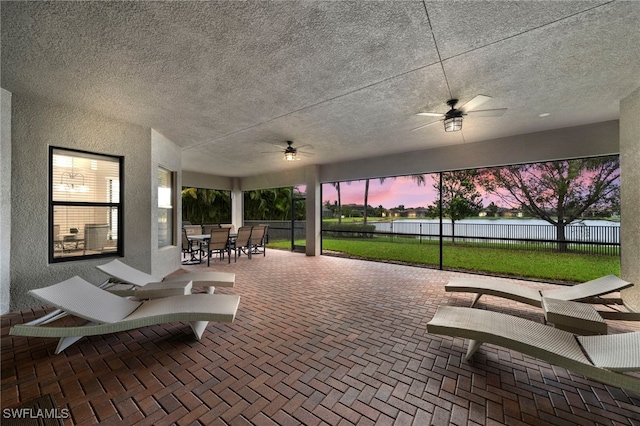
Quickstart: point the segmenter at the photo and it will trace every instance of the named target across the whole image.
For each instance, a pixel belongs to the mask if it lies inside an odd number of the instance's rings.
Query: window
[[[123,255],[122,240],[122,214],[123,210],[121,198],[122,184],[123,158],[73,150],[50,147],[50,205],[49,262],[60,262],[85,258]]]
[[[159,166],[158,173],[158,248],[175,245],[174,211],[173,206],[175,201],[174,190],[174,173]]]

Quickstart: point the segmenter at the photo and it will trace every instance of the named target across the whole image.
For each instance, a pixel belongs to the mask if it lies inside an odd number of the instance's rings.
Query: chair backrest
[[[107,244],[109,228],[109,224],[86,224],[84,228],[85,244],[85,249],[88,250],[99,249],[103,249]]]
[[[220,229],[220,226],[217,224],[208,224],[206,225],[202,225],[202,234],[206,234],[210,235],[212,234],[212,230],[216,229]]]
[[[252,245],[262,245],[266,229],[267,228],[263,225],[255,225],[257,226],[253,226],[253,227],[251,235],[251,241]]]
[[[100,270],[111,276],[121,281],[140,286],[143,286],[152,282],[161,282],[163,278],[150,275],[128,265],[116,259],[113,260],[105,264],[95,266]]]
[[[100,323],[112,323],[122,320],[142,304],[113,294],[91,284],[78,276],[75,276],[67,280],[48,287],[30,290],[29,294],[48,305],[52,305],[66,312],[88,320]]]
[[[250,226],[242,226],[238,229],[238,233],[236,241],[236,247],[244,247],[248,246],[250,238],[251,238],[252,227]]]
[[[187,237],[187,233],[185,229],[183,228],[181,233],[182,235],[182,250],[184,251],[188,251],[190,248],[190,243]]]
[[[200,225],[186,225],[182,227],[185,231],[187,235],[200,235],[203,233],[202,230],[202,226]]]
[[[230,229],[230,233],[235,233],[235,226],[232,224],[220,224],[220,227],[223,228],[228,228]]]
[[[217,228],[211,230],[211,237],[209,241],[209,249],[223,249],[227,247],[229,237],[229,233],[230,233],[228,228]]]

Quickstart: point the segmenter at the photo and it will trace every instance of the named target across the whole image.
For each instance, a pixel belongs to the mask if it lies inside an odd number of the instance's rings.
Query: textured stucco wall
[[[174,212],[181,212],[181,198],[180,194],[181,182],[181,151],[178,146],[158,132],[152,129],[151,136],[152,153],[151,164],[151,174],[152,178],[150,184],[152,188],[152,206],[158,206],[158,196],[157,187],[159,166],[176,173],[176,186],[177,190],[176,203],[174,206]],[[181,237],[179,233],[176,234],[176,245],[158,249],[158,232],[157,228],[158,212],[157,208],[151,208],[150,232],[152,236],[151,249],[152,247],[151,266],[151,274],[160,277],[165,276],[177,270],[181,267]]]
[[[640,175],[640,87],[621,102],[620,111],[620,146],[621,168],[621,277],[636,284],[622,293],[624,300],[637,310],[640,310]]]
[[[617,120],[532,133],[473,143],[462,144],[445,147],[325,165],[321,169],[321,181],[325,182],[426,173],[461,169],[555,160],[571,158],[617,154],[619,150],[619,124]]]
[[[11,253],[11,310],[19,310],[40,304],[26,293],[29,289],[47,286],[76,275],[96,284],[101,282],[107,277],[97,270],[94,266],[107,260],[87,260],[48,264],[47,238],[48,218],[48,145],[71,148],[112,155],[124,156],[124,177],[125,181],[124,204],[124,261],[143,270],[151,271],[151,234],[149,224],[151,200],[151,129],[113,120],[75,109],[54,104],[42,99],[25,97],[13,94],[12,138],[12,155],[13,167],[11,179],[12,200],[11,225],[12,236]]]
[[[6,314],[10,309],[10,283],[11,235],[11,118],[11,93],[3,89],[0,89],[0,204],[0,314]]]
[[[200,173],[188,171],[182,171],[182,178],[183,186],[187,187],[204,188],[222,190],[233,190],[233,178]]]

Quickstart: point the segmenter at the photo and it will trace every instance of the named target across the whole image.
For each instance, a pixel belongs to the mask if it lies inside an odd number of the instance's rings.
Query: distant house
[[[524,217],[524,213],[522,210],[514,208],[510,208],[512,209],[502,209],[500,210],[501,216],[506,217]]]
[[[411,218],[422,217],[426,217],[427,213],[427,209],[420,207],[416,208],[410,208],[406,210],[406,213],[407,217],[413,217]]]

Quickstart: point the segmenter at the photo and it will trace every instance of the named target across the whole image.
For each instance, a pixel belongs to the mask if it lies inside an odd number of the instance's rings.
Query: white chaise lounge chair
[[[168,277],[156,277],[138,270],[116,259],[105,264],[96,266],[98,269],[104,272],[111,277],[123,283],[135,286],[144,286],[149,283],[162,282],[191,281],[194,287],[206,287],[208,294],[214,294],[215,286],[224,287],[233,287],[235,280],[235,274],[231,273],[211,271],[199,272],[189,272]],[[120,296],[128,294],[120,292]]]
[[[205,294],[173,296],[143,301],[133,301],[110,293],[93,285],[76,275],[75,277],[45,288],[30,290],[29,294],[48,305],[54,306],[59,309],[30,323],[13,326],[10,331],[11,335],[38,337],[60,337],[55,354],[59,353],[83,337],[117,332],[146,326],[171,322],[189,322],[191,328],[199,341],[209,321],[222,322],[233,322],[239,305],[240,297],[235,295]],[[51,326],[47,325],[67,315],[74,315],[90,322],[81,326]]]
[[[483,343],[487,343],[518,351],[605,383],[634,391],[640,393],[640,378],[622,372],[640,371],[640,332],[591,336],[577,336],[568,332],[529,320],[501,313],[486,310],[447,306],[440,306],[433,318],[426,326],[429,333],[469,339],[468,348],[465,359],[469,360],[475,352]]]
[[[505,298],[538,307],[542,307],[542,297],[570,301],[584,301],[619,291],[633,285],[632,283],[625,281],[614,275],[609,275],[588,282],[551,290],[541,291],[512,283],[491,279],[469,278],[452,278],[445,286],[446,292],[463,292],[476,294],[470,306],[474,306],[483,294]]]

